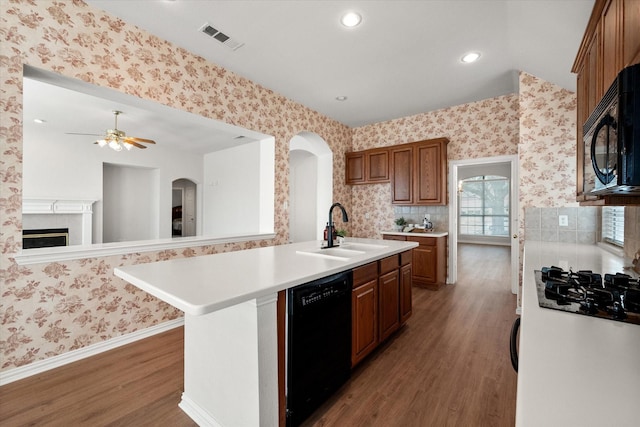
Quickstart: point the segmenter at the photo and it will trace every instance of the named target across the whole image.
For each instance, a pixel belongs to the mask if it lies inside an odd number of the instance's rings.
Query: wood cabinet
[[[353,270],[352,313],[352,366],[354,366],[376,348],[379,342],[378,333],[378,270],[377,261]]]
[[[447,205],[447,199],[447,148],[448,138],[439,138],[395,146],[391,150],[391,167],[392,203],[402,205]]]
[[[400,324],[400,315],[399,310],[400,298],[399,257],[396,255],[380,260],[379,295],[379,311],[380,315],[379,322],[379,328],[380,340],[383,341],[399,328]]]
[[[394,255],[375,262],[353,269],[352,313],[352,366],[356,365],[370,353],[382,342],[390,336],[410,317],[412,312],[411,303],[411,271],[412,251],[406,251],[398,255]]]
[[[413,204],[413,146],[407,146],[405,145],[400,148],[395,148],[390,151],[391,163],[392,200],[393,204],[404,204],[408,205]]]
[[[577,75],[577,172],[577,184],[576,199],[583,204],[625,204],[623,196],[585,196],[583,186],[583,180],[585,161],[583,138],[583,126],[585,122],[621,70],[627,66],[640,63],[640,0],[596,0],[572,69]]]
[[[366,180],[365,169],[365,154],[362,152],[353,152],[351,153],[346,153],[345,157],[346,171],[345,176],[346,184],[364,184]]]
[[[400,323],[403,324],[411,317],[412,313],[412,257],[412,250],[401,254],[401,266],[399,271],[400,289]]]
[[[345,177],[347,185],[367,184],[389,182],[389,150],[385,148],[379,148],[363,151],[346,153],[345,158],[346,170]]]
[[[447,236],[437,237],[415,235],[417,236],[411,236],[384,235],[385,240],[402,240],[418,242],[419,246],[413,249],[412,254],[411,268],[412,274],[411,276],[413,285],[423,287],[428,289],[437,290],[446,283],[447,265],[446,258]]]

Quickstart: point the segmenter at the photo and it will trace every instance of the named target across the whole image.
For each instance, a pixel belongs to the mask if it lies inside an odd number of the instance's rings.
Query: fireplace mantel
[[[23,214],[87,214],[91,215],[93,212],[93,204],[96,200],[63,200],[41,199],[23,199]]]
[[[82,240],[82,245],[92,245],[92,226],[93,204],[97,201],[93,200],[73,200],[51,199],[23,199],[23,215],[45,215],[54,214],[64,215],[75,214],[82,215],[82,228],[81,232]]]

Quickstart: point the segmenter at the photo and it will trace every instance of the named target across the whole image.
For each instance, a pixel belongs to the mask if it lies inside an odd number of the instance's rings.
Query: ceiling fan
[[[118,129],[117,126],[118,115],[122,114],[122,111],[114,110],[113,113],[115,117],[115,124],[113,129],[106,129],[106,135],[79,133],[68,133],[66,134],[81,135],[88,135],[103,136],[103,138],[94,142],[101,147],[108,146],[116,151],[122,151],[123,147],[130,151],[134,147],[145,149],[148,147],[142,144],[156,144],[153,140],[135,137],[128,137],[125,132]]]

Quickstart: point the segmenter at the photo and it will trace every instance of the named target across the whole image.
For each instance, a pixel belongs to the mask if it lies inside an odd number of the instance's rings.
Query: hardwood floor
[[[197,425],[178,408],[183,385],[183,328],[176,329],[34,376],[0,387],[0,426],[172,426],[179,427]]]
[[[459,283],[434,291],[414,288],[413,315],[400,331],[359,366],[348,383],[305,422],[304,426],[513,426],[515,417],[516,375],[511,367],[508,352],[509,331],[515,316],[515,296],[509,292],[509,248],[468,245],[459,245]],[[0,426],[196,426],[177,406],[182,390],[183,364],[183,331],[178,329],[29,378],[0,387]]]

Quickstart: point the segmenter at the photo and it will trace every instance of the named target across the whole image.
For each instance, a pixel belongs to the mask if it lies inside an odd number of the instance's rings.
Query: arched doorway
[[[192,181],[188,179],[177,179],[172,182],[172,237],[177,237],[196,236],[196,184]]]
[[[302,132],[291,138],[289,162],[290,169],[289,182],[290,187],[289,202],[289,241],[294,242],[322,239],[325,224],[328,219],[328,210],[331,205],[333,196],[333,155],[327,143],[317,134],[309,132]]]

